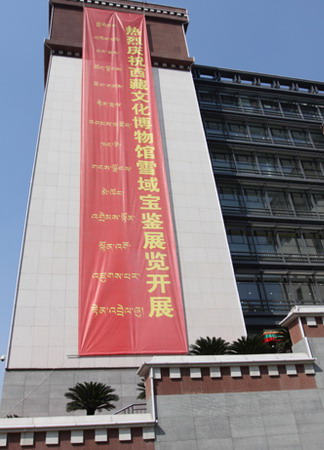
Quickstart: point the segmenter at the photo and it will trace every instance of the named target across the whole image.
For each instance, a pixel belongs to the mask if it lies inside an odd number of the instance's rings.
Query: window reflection
[[[299,166],[298,161],[294,159],[282,158],[280,158],[280,162],[282,170],[285,175],[286,176],[291,177],[300,176],[301,172]]]
[[[281,106],[284,114],[286,117],[301,117],[300,112],[297,104],[293,103],[285,102],[281,102]]]
[[[262,105],[265,112],[265,113],[269,114],[273,114],[276,115],[281,114],[280,108],[279,106],[279,102],[274,100],[262,100]]]
[[[276,311],[280,312],[287,311],[296,304],[302,304],[321,303],[324,298],[324,279],[319,279],[317,283],[314,276],[300,275],[286,275],[274,274],[270,275],[246,274],[236,274],[237,285],[242,305],[244,311],[249,312],[256,312],[260,310],[269,311]]]
[[[292,212],[292,209],[287,195],[285,192],[272,190],[268,190],[267,193],[271,210],[274,216],[275,215],[287,215],[287,213]]]
[[[277,162],[277,158],[272,155],[266,154],[264,155],[260,155],[258,158],[259,166],[262,174],[269,175],[278,174],[280,171]]]

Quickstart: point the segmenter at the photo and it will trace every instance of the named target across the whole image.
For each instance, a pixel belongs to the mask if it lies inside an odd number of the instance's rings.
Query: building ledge
[[[151,426],[155,424],[155,421],[150,413],[146,413],[144,414],[106,415],[84,416],[69,416],[47,417],[19,418],[10,418],[0,419],[0,433],[19,431],[23,432],[28,431],[42,431],[52,429],[58,430],[95,429],[105,428],[142,427]]]
[[[278,365],[301,364],[314,364],[315,358],[311,358],[307,353],[283,353],[273,354],[238,355],[226,355],[182,356],[157,356],[152,358],[149,362],[145,362],[137,372],[140,377],[145,377],[150,369],[171,368],[175,367],[182,368],[229,366],[268,366]]]

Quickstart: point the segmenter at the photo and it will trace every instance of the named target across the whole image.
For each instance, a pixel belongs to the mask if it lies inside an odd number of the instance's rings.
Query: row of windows
[[[264,187],[258,186],[253,186],[249,187],[238,185],[219,185],[218,188],[221,205],[224,212],[242,214],[277,216],[290,216],[304,218],[324,219],[324,193],[319,191],[308,192],[302,191],[282,189],[273,189],[269,186]]]
[[[255,275],[237,274],[236,279],[243,311],[248,312],[270,312],[287,313],[294,305],[320,304],[324,304],[324,277],[305,275],[284,275],[278,274],[264,275]]]
[[[237,259],[263,262],[267,262],[271,261],[288,263],[299,262],[308,263],[317,262],[324,263],[324,230],[311,230],[279,228],[267,229],[252,227],[236,227],[227,226],[227,236],[230,249],[233,259]]]
[[[211,154],[212,163],[214,170],[236,173],[257,174],[268,176],[272,176],[319,179],[324,177],[324,159],[301,158],[285,155],[280,156],[273,154],[251,152],[229,151],[218,151]]]
[[[289,118],[323,121],[324,117],[324,105],[316,105],[311,103],[286,101],[245,95],[232,95],[224,93],[217,93],[215,89],[198,88],[198,96],[201,103],[212,104],[218,109],[222,110],[237,111],[248,113],[276,116],[283,116]]]
[[[205,118],[204,120],[206,132],[210,137],[214,137],[222,139],[226,139],[255,142],[260,143],[268,143],[276,145],[290,145],[299,147],[324,148],[324,137],[320,130],[317,132],[313,131],[311,132],[307,129],[299,129],[289,128],[285,126],[269,126],[264,124],[254,123],[249,123],[241,121],[233,122],[226,122],[220,119],[214,118]]]

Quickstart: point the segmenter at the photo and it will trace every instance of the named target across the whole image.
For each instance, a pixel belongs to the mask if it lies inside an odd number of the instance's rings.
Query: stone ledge
[[[297,364],[300,365],[309,365],[314,363],[315,358],[311,358],[305,353],[295,353],[271,354],[243,355],[217,355],[191,356],[187,355],[171,356],[155,356],[149,361],[144,363],[137,372],[139,376],[144,377],[148,374],[149,370],[153,368],[154,379],[161,378],[160,368],[167,368],[171,369],[171,378],[179,378],[179,370],[182,368],[194,368],[209,367],[211,371],[218,367],[235,367],[248,366],[248,367],[281,365],[281,366]]]

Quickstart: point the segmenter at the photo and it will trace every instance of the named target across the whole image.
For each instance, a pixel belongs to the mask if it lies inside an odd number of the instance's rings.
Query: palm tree
[[[261,336],[258,335],[252,336],[249,335],[245,337],[243,336],[232,343],[230,346],[229,354],[255,354],[270,353],[270,349],[268,344],[264,343]]]
[[[146,393],[144,379],[141,380],[141,381],[137,383],[137,389],[139,392],[137,399],[141,399],[142,400],[146,399]]]
[[[119,400],[119,396],[113,393],[116,390],[109,386],[99,382],[85,382],[83,383],[78,383],[73,387],[68,389],[68,391],[64,394],[67,399],[72,400],[66,404],[66,411],[69,412],[80,410],[86,410],[88,415],[94,415],[96,410],[100,411],[104,409],[108,411],[116,407],[110,403]]]
[[[219,338],[212,337],[212,339],[208,335],[205,339],[201,337],[196,340],[195,344],[190,345],[190,354],[195,355],[223,355],[227,353],[229,349],[230,344],[223,339]]]

